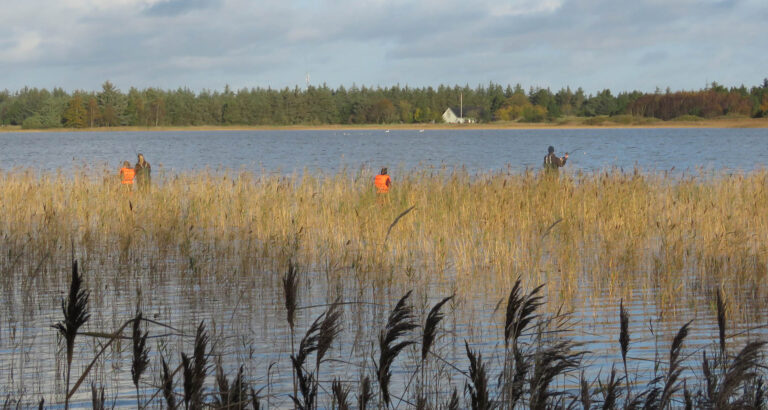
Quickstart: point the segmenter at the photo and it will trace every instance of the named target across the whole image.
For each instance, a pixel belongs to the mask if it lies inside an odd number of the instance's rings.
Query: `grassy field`
[[[157,178],[150,191],[127,190],[109,173],[96,177],[79,172],[69,176],[31,171],[11,171],[0,174],[0,226],[6,269],[53,269],[68,259],[72,244],[84,254],[81,264],[148,261],[162,267],[168,259],[186,261],[184,274],[202,276],[281,271],[290,258],[314,271],[366,281],[428,285],[440,280],[455,283],[459,297],[508,288],[519,275],[532,283],[549,283],[550,298],[563,301],[622,296],[641,285],[646,296],[673,308],[684,302],[680,295],[705,292],[722,287],[726,296],[747,291],[761,296],[768,258],[768,173],[764,170],[743,174],[704,174],[684,177],[616,171],[548,178],[533,173],[517,174],[493,173],[471,176],[461,170],[427,169],[403,174],[386,197],[373,192],[370,173],[348,171],[333,175],[295,175],[288,177],[204,172]],[[600,292],[584,294],[584,284]]]

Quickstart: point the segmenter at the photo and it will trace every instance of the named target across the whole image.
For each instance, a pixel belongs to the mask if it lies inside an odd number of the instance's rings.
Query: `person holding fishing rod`
[[[564,166],[569,156],[570,155],[566,152],[563,157],[557,157],[555,154],[555,150],[553,146],[548,146],[548,153],[545,157],[543,166],[546,171],[551,171],[557,173],[560,167]]]
[[[137,157],[137,162],[134,168],[135,172],[135,179],[139,188],[139,189],[146,190],[149,188],[151,181],[151,165],[147,162],[142,154],[138,152]]]

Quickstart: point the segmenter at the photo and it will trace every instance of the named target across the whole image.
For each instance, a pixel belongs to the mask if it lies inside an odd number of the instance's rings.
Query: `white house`
[[[476,121],[472,118],[466,117],[459,117],[453,109],[449,107],[442,115],[442,119],[443,119],[445,123],[450,123],[454,124],[456,123],[460,124],[465,123],[473,123]]]

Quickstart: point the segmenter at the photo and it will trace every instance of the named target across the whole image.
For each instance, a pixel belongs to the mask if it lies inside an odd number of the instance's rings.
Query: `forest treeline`
[[[727,88],[714,82],[703,89],[696,91],[621,92],[615,95],[607,89],[590,96],[580,89],[565,88],[553,93],[549,88],[531,88],[526,92],[520,85],[504,87],[493,83],[475,88],[454,86],[412,88],[407,86],[330,88],[325,85],[277,89],[259,88],[195,92],[187,88],[172,90],[131,88],[125,93],[107,80],[97,92],[76,91],[69,93],[60,88],[51,90],[26,87],[15,92],[0,91],[0,124],[33,128],[139,126],[178,126],[370,124],[401,123],[439,123],[446,108],[459,106],[459,99],[463,99],[463,115],[481,122],[504,121],[543,122],[572,116],[589,117],[629,115],[667,120],[678,118],[713,118],[725,116],[768,117],[768,78],[761,85],[748,88],[744,86]]]

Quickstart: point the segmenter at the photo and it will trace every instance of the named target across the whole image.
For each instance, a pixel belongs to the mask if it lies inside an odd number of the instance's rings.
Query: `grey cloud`
[[[521,82],[525,85],[582,86],[590,90],[608,87],[654,89],[652,75],[662,77],[673,88],[700,86],[697,75],[715,79],[740,76],[755,76],[768,61],[762,44],[768,30],[763,22],[768,16],[768,6],[761,0],[719,1],[693,0],[640,0],[629,2],[610,0],[563,0],[562,6],[551,11],[512,15],[495,13],[491,0],[430,2],[307,1],[303,2],[232,0],[172,0],[143,9],[94,11],[72,16],[70,26],[61,25],[59,12],[27,19],[25,26],[1,16],[0,21],[16,25],[0,29],[0,54],[14,46],[15,30],[38,30],[45,39],[33,61],[0,64],[0,72],[6,80],[24,78],[21,72],[32,73],[24,80],[32,86],[45,82],[45,77],[62,79],[63,85],[118,78],[130,85],[183,86],[210,88],[229,83],[234,86],[280,86],[301,83],[304,71],[312,70],[313,82],[327,81],[329,85],[372,84],[433,85],[442,82],[470,83]],[[32,15],[31,6],[17,5],[20,12]]]
[[[168,1],[156,3],[144,10],[142,14],[149,16],[177,16],[191,11],[213,7],[216,3],[212,0],[172,0]]]

